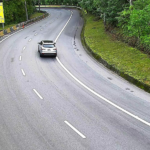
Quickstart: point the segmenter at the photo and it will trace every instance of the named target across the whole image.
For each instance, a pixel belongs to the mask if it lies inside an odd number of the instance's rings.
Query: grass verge
[[[4,26],[4,30],[9,28],[16,25],[17,24],[12,24]],[[1,24],[0,30],[3,30],[3,29]]]
[[[37,13],[32,14],[30,17],[30,19],[36,18],[37,17],[43,15],[43,13],[35,12]]]
[[[107,63],[107,67],[108,65],[110,69],[117,71],[118,74],[127,79],[141,88],[142,88],[147,91],[150,92],[150,59],[148,55],[144,54],[136,48],[130,47],[126,44],[122,42],[115,40],[111,39],[113,38],[105,32],[103,22],[102,20],[96,21],[94,21],[94,16],[90,15],[85,15],[86,24],[84,28],[84,40],[86,44],[92,52],[96,55],[97,59],[100,59]]]

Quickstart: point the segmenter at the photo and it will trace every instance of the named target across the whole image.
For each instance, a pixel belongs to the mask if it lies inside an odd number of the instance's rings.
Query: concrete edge
[[[22,28],[23,28],[29,24],[33,23],[34,22],[38,21],[48,16],[48,14],[46,11],[45,14],[34,18],[24,22],[18,23],[18,24],[4,30],[0,31],[1,35],[0,33],[0,39],[4,37],[6,35],[12,32],[14,32]]]

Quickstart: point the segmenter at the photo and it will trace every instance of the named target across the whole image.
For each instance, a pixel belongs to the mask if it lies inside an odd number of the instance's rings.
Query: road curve
[[[81,43],[80,36],[81,30],[83,25],[83,21],[78,10],[72,9],[45,9],[51,16],[39,22],[26,28],[1,42],[0,47],[0,96],[0,150],[102,150],[136,150],[150,150],[150,94],[147,93],[130,84],[107,69],[93,59],[83,47]],[[58,56],[57,58],[46,57],[40,58],[37,48],[37,43],[44,39],[53,40],[57,40]]]

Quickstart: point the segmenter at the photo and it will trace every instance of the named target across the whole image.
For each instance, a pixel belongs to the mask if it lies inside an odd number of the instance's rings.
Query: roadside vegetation
[[[4,26],[4,30],[16,25],[17,24],[12,24]],[[0,28],[0,31],[3,30],[2,25]]]
[[[5,21],[5,25],[13,24],[17,23],[15,24],[26,21],[26,9],[24,8],[27,8],[28,14],[28,18],[30,18],[30,17],[36,10],[34,5],[33,0],[26,0],[26,6],[25,4],[25,0],[3,0],[4,11]]]
[[[43,15],[43,13],[35,12],[35,13],[31,15],[29,19],[32,19],[39,16]],[[16,25],[21,22],[17,22],[19,23],[6,25],[4,27],[4,30]],[[3,30],[3,27],[1,25],[0,30],[0,31]]]
[[[30,16],[30,19],[36,18],[37,17],[43,15],[43,13],[36,12]]]
[[[4,29],[7,29],[18,24],[19,23],[26,21],[26,17],[25,4],[25,0],[18,0],[20,1],[16,0],[3,0],[4,12],[5,20]],[[26,6],[28,13],[28,19],[32,19],[39,16],[43,15],[44,14],[36,11],[36,10],[34,1],[30,0],[26,0]],[[0,30],[3,30],[2,25],[0,26]]]
[[[86,23],[84,31],[84,34],[85,40],[87,44],[93,51],[96,54],[104,60],[109,64],[111,65],[121,72],[123,72],[140,81],[145,84],[150,85],[150,59],[148,55],[143,53],[137,49],[129,46],[127,44],[117,40],[113,39],[113,37],[109,35],[111,34],[106,34],[104,25],[102,20],[95,21],[95,16],[91,15],[85,15]]]

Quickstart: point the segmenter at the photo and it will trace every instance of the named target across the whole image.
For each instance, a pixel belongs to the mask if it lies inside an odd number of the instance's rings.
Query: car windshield
[[[54,48],[54,45],[44,44],[43,47],[48,48]]]

